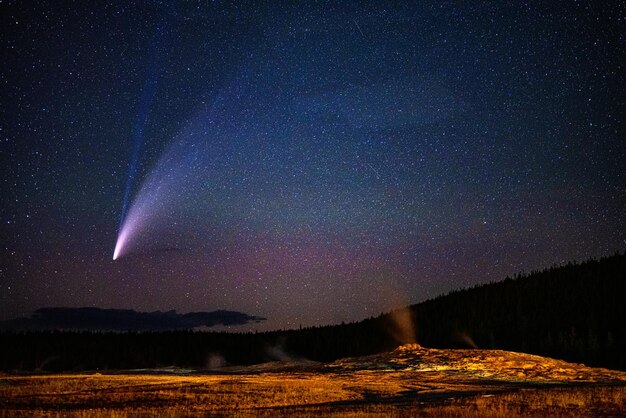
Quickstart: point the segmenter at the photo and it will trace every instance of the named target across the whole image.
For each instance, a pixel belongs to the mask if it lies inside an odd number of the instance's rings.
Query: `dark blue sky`
[[[560,263],[622,251],[626,243],[626,155],[624,77],[626,9],[621,2],[520,2],[509,6],[496,2],[416,2],[398,3],[306,2],[302,4],[270,2],[202,3],[186,2],[15,2],[0,3],[2,65],[0,69],[2,182],[0,288],[0,316],[5,319],[43,307],[56,306],[192,311],[236,310],[269,318],[263,328],[333,323],[359,319],[458,288]],[[113,261],[127,183],[130,189],[122,255]]]

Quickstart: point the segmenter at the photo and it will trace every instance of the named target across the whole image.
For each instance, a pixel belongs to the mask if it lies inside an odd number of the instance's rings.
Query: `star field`
[[[512,5],[484,2],[373,4],[321,2],[299,4],[174,2],[80,3],[1,2],[0,6],[2,66],[0,70],[2,178],[0,289],[0,317],[9,318],[48,306],[92,306],[147,311],[176,309],[181,312],[229,309],[269,318],[258,327],[279,328],[357,320],[459,288],[557,264],[623,251],[626,241],[626,140],[624,125],[625,6],[619,2],[523,3]],[[127,230],[128,240],[119,259],[111,259],[120,232]]]

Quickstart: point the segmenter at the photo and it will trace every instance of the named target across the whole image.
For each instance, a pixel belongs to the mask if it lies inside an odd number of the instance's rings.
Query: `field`
[[[375,415],[396,416],[417,415],[437,417],[460,416],[622,416],[626,411],[626,373],[588,367],[525,354],[490,350],[442,350],[426,349],[416,345],[408,345],[386,354],[341,360],[328,364],[305,361],[279,362],[241,368],[227,367],[209,371],[184,370],[172,368],[159,370],[137,370],[116,374],[0,375],[0,415],[5,416],[80,416],[144,414],[175,415],[205,414],[209,413],[248,416],[273,416],[277,414],[305,416],[333,415],[340,416],[364,416]]]

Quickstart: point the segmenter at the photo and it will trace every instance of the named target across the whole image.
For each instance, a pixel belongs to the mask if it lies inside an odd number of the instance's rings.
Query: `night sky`
[[[9,319],[45,307],[91,307],[188,312],[227,309],[268,318],[257,329],[284,328],[358,320],[460,288],[558,264],[623,251],[626,245],[626,74],[626,7],[623,2],[386,2],[247,2],[225,3],[4,1],[0,3],[0,147],[2,162],[1,202],[0,319]]]

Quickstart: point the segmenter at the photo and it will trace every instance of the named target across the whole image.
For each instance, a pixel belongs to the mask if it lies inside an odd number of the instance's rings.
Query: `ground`
[[[45,375],[0,375],[0,416],[69,415],[83,416],[140,414],[159,415],[221,414],[273,416],[277,414],[305,416],[333,415],[350,416],[386,415],[393,416],[421,415],[436,417],[459,416],[623,416],[626,412],[626,373],[576,364],[525,354],[494,350],[445,350],[427,349],[414,344],[400,347],[393,352],[364,357],[344,359],[328,364],[305,361],[276,362],[248,367],[224,367],[208,371],[187,370],[175,368],[118,372]]]

